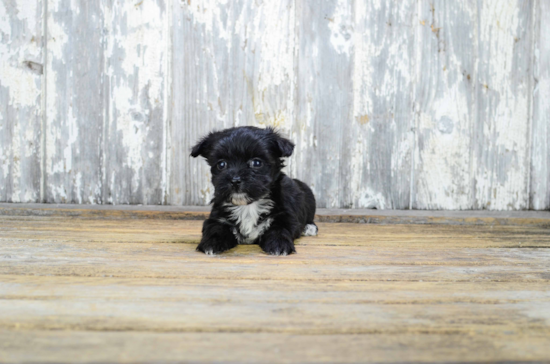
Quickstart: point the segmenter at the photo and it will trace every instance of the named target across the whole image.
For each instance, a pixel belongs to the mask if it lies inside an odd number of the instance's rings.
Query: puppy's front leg
[[[285,224],[279,223],[274,223],[261,237],[259,243],[260,247],[267,253],[271,255],[283,255],[285,256],[296,252],[295,250],[293,237],[289,230],[285,226]]]
[[[196,250],[204,253],[208,255],[218,254],[237,246],[238,242],[231,230],[231,227],[225,225],[214,219],[206,219],[203,225],[201,241]]]

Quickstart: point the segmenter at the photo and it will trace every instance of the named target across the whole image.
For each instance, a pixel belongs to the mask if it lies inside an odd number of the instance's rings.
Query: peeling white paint
[[[59,23],[55,21],[50,13],[48,17],[48,60],[51,66],[51,61],[54,60],[59,61],[65,63],[66,61],[63,57],[63,52],[64,48],[68,45],[69,36],[68,35]]]
[[[357,39],[354,50],[355,61],[353,65],[354,66],[353,99],[353,118],[355,119],[365,115],[371,114],[372,106],[372,99],[369,97],[365,97],[373,87],[372,80],[372,75],[374,70],[370,62],[366,61],[371,57],[375,57],[377,53],[375,49],[375,45],[370,41],[371,37],[369,33],[369,29],[365,26],[365,14],[367,14],[366,1],[356,1],[354,12],[355,16],[356,32],[355,36]]]
[[[13,61],[1,62],[0,65],[0,85],[9,89],[10,95],[10,105],[17,107],[31,107],[36,106],[38,98],[40,97],[40,89],[37,84],[35,74],[28,70],[23,69],[23,61],[21,58],[20,62]],[[0,56],[4,53],[0,45]],[[13,65],[9,63],[16,63]]]
[[[29,61],[39,64],[41,59],[40,36],[41,38],[40,19],[36,11],[42,2],[38,1],[27,4],[21,1],[15,1],[6,6],[5,1],[0,4],[0,65],[0,100],[7,103],[0,106],[1,113],[0,120],[0,201],[23,202],[37,202],[35,181],[39,174],[37,166],[38,158],[35,152],[38,145],[38,131],[35,126],[39,119],[41,96],[41,78],[37,68],[31,68]]]
[[[476,181],[476,198],[480,207],[498,210],[523,209],[528,207],[529,203],[528,175],[529,171],[527,159],[529,151],[529,97],[527,88],[527,76],[524,82],[516,82],[530,67],[526,55],[517,48],[524,30],[520,25],[519,17],[523,2],[510,2],[505,5],[495,1],[485,1],[480,10],[480,43],[486,54],[491,56],[479,77],[483,91],[482,100],[487,108],[482,115],[489,120],[483,124],[484,144],[484,155],[490,154],[491,158],[475,159],[474,164],[479,172]],[[523,56],[525,63],[520,62]]]
[[[48,1],[48,8],[50,11],[48,15],[48,51],[46,69],[47,75],[45,88],[46,92],[46,113],[47,119],[46,123],[47,127],[44,131],[46,134],[45,138],[46,144],[44,148],[45,157],[45,174],[49,177],[56,174],[60,175],[68,171],[65,166],[66,160],[58,159],[55,163],[56,157],[56,148],[57,142],[60,136],[61,127],[58,123],[59,117],[59,99],[67,96],[60,93],[57,86],[58,80],[57,72],[54,72],[54,65],[60,63],[65,63],[63,53],[66,46],[68,46],[68,36],[63,28],[53,18],[52,12],[58,10],[59,1]],[[64,187],[51,184],[46,188],[51,190],[54,199],[60,198],[65,199],[67,198]]]
[[[320,205],[387,208],[402,206],[411,185],[415,208],[460,209],[464,208],[517,209],[529,207],[529,197],[534,208],[548,208],[550,203],[548,158],[550,82],[548,76],[548,36],[543,14],[548,14],[546,2],[533,2],[537,9],[528,9],[520,0],[503,3],[495,0],[449,4],[409,1],[398,4],[379,0],[338,0],[328,4],[301,2],[202,0],[168,2],[144,1],[93,4],[89,10],[75,0],[48,0],[48,39],[46,99],[45,176],[52,200],[85,203],[146,203],[166,200],[173,203],[208,203],[213,193],[209,171],[203,161],[188,159],[188,148],[207,131],[237,125],[274,125],[296,142],[295,154],[289,161],[288,173],[314,186]],[[23,202],[37,199],[29,175],[28,162],[37,156],[39,139],[27,121],[39,116],[42,77],[27,67],[25,61],[41,63],[41,1],[14,0],[10,6],[0,2],[0,35],[7,41],[0,44],[0,84],[17,121],[0,114],[0,140],[9,142],[0,146],[0,181],[9,183],[10,197],[3,197],[7,187],[0,186],[1,197]],[[96,115],[97,107],[88,115],[81,105],[73,105],[81,94],[77,77],[87,77],[86,61],[71,58],[84,52],[103,52],[103,86],[89,94],[105,93],[103,115]],[[74,29],[74,22],[89,20],[87,33],[97,49],[87,51]],[[102,140],[96,152],[102,157],[90,164],[82,153],[83,141]],[[532,61],[528,44],[531,31],[537,31]],[[90,183],[89,176],[103,174],[101,183]],[[102,125],[96,129],[83,124],[96,121]],[[531,64],[541,69],[530,75]],[[184,60],[184,64],[171,64],[175,58]],[[414,95],[410,106],[405,95]],[[104,135],[82,135],[91,131]],[[14,34],[24,29],[25,37]],[[533,130],[528,129],[533,114]]]
[[[468,114],[468,95],[462,92],[458,82],[453,85],[448,85],[446,93],[438,93],[430,106],[430,113],[423,113],[419,114],[418,131],[423,137],[423,149],[416,149],[415,165],[416,177],[420,182],[417,186],[417,202],[420,208],[433,208],[430,201],[437,201],[437,207],[444,209],[467,209],[471,203],[469,166],[470,156],[470,131],[468,127],[470,118]],[[430,203],[424,205],[425,201]]]
[[[369,188],[365,188],[359,193],[358,204],[357,208],[365,208],[386,209],[388,205],[387,204],[385,199],[382,193],[374,191]]]
[[[345,54],[349,56],[354,44],[354,30],[353,13],[349,1],[345,0],[337,0],[335,4],[335,10],[333,14],[326,19],[331,33],[330,36],[330,42],[334,49],[340,54]]]
[[[224,10],[228,10],[229,0],[194,0],[188,3],[182,2],[182,6],[186,7],[194,22],[198,24],[204,25],[206,32],[211,36],[216,36],[224,40],[230,40],[230,32],[227,28],[223,27],[224,21],[228,14],[223,14]]]
[[[135,200],[135,196],[148,196],[149,188],[165,191],[167,182],[164,172],[166,165],[166,148],[158,155],[153,152],[160,145],[165,146],[166,115],[158,120],[155,112],[162,110],[164,116],[167,109],[165,99],[167,90],[166,69],[169,62],[167,48],[167,26],[165,22],[165,15],[159,3],[153,1],[118,3],[104,9],[109,21],[106,22],[107,41],[105,47],[106,68],[109,79],[109,113],[106,117],[107,137],[111,141],[120,143],[117,147],[119,157],[110,159],[105,156],[106,164],[105,178],[109,178],[107,200],[113,203],[127,203]],[[148,186],[144,177],[152,173],[159,176],[159,186]],[[147,170],[147,164],[156,160],[154,171]],[[165,193],[161,192],[155,199],[156,203],[161,203]],[[106,150],[105,154],[111,154],[114,148]],[[153,134],[155,128],[161,129]],[[142,203],[148,203],[148,198]]]
[[[11,29],[9,16],[6,9],[4,1],[0,2],[0,33],[1,33],[7,38],[11,37],[11,33],[12,29]]]
[[[289,82],[294,73],[294,29],[293,24],[294,16],[287,16],[287,14],[293,14],[294,10],[292,5],[285,2],[273,1],[266,1],[261,6],[261,16],[256,16],[254,20],[255,36],[260,36],[259,42],[256,45],[256,51],[261,51],[258,80],[257,86],[259,90],[264,90]],[[246,40],[246,34],[241,34],[242,38]]]
[[[13,192],[12,199],[13,202],[22,202],[21,199],[21,157],[19,152],[21,149],[21,140],[17,134],[12,140],[12,154],[13,158],[10,162],[12,167],[11,169],[12,177],[12,188]],[[20,129],[19,120],[15,121],[14,129],[16,130]]]
[[[363,172],[365,168],[365,156],[368,149],[364,138],[362,134],[358,134],[353,147],[353,153],[351,153],[351,174],[347,183],[351,184],[351,189],[357,193],[354,200],[358,201],[351,207],[358,208],[365,208],[364,203],[364,196],[372,194],[372,192],[367,184],[363,180]]]
[[[36,29],[37,23],[38,5],[41,3],[37,1],[17,0],[15,4],[17,9],[17,15],[20,20],[25,21],[27,29]],[[1,13],[1,9],[0,7],[0,15]]]
[[[73,148],[78,148],[78,145],[74,144],[77,142],[79,133],[78,121],[76,117],[72,108],[70,108],[66,126],[64,124],[64,130],[68,131],[68,138],[66,142],[66,145],[63,151],[64,171],[65,172],[71,173],[73,169],[72,163],[73,159]],[[80,191],[78,188],[75,190]]]

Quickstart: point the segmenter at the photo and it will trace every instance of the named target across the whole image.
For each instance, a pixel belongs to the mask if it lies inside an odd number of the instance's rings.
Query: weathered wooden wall
[[[187,155],[194,142],[209,130],[241,125],[274,125],[296,141],[295,155],[289,160],[288,173],[312,185],[320,206],[392,209],[549,209],[550,201],[550,2],[546,0],[472,0],[457,2],[418,0],[389,1],[375,0],[133,0],[1,0],[0,5],[0,201],[25,202],[206,205],[213,193],[206,164]]]

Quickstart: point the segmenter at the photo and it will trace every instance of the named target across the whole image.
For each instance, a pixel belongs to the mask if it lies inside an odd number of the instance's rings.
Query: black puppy
[[[201,140],[192,150],[191,157],[203,156],[211,167],[212,181],[215,188],[212,211],[209,218],[204,222],[201,241],[196,250],[209,254],[217,254],[235,247],[239,244],[258,244],[266,253],[274,255],[286,255],[295,252],[294,240],[302,235],[316,235],[318,230],[313,221],[316,207],[314,195],[308,186],[301,181],[289,178],[281,170],[284,166],[282,158],[291,156],[295,144],[281,136],[271,128],[262,129],[254,127],[237,127],[217,132],[212,132]]]

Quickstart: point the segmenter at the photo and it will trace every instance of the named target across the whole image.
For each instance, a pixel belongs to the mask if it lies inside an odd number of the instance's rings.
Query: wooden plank
[[[189,156],[190,148],[203,136],[213,130],[219,130],[229,127],[246,125],[275,126],[288,134],[294,115],[293,95],[295,86],[294,67],[294,1],[266,2],[235,1],[219,3],[205,0],[184,2],[174,0],[173,25],[173,114],[171,126],[170,204],[207,205],[213,196],[209,168],[201,158],[193,159]]]
[[[162,221],[155,221],[145,226],[138,221],[128,222],[89,221],[79,220],[65,223],[49,219],[41,223],[33,220],[20,223],[11,220],[3,230],[0,251],[0,274],[25,275],[53,275],[91,277],[107,276],[145,278],[241,279],[315,281],[321,280],[396,281],[470,281],[546,282],[549,278],[548,255],[544,250],[536,249],[550,246],[550,237],[546,229],[533,229],[474,227],[470,229],[450,226],[377,226],[341,224],[320,226],[326,232],[320,236],[300,239],[297,243],[298,254],[285,258],[267,256],[256,246],[240,246],[221,256],[211,257],[195,252],[195,246],[200,236],[200,225],[199,221],[179,222],[171,228]],[[189,244],[172,244],[176,242]]]
[[[380,281],[365,282],[357,281],[335,281],[328,285],[313,285],[306,281],[279,281],[275,287],[258,280],[227,280],[181,279],[123,278],[101,277],[69,277],[35,276],[31,281],[28,276],[0,275],[0,297],[5,300],[20,299],[50,301],[61,299],[76,302],[90,298],[104,301],[121,302],[157,301],[161,304],[187,301],[239,303],[244,302],[287,303],[298,303],[298,298],[305,303],[395,305],[449,304],[454,303],[484,305],[521,304],[533,300],[547,305],[549,294],[546,283],[488,282],[410,282]]]
[[[69,362],[179,362],[183,360],[191,362],[210,362],[222,360],[230,362],[291,363],[318,362],[378,362],[382,363],[399,362],[446,362],[450,360],[480,362],[546,361],[549,354],[547,337],[534,334],[501,335],[495,336],[450,334],[440,335],[427,333],[386,335],[382,334],[358,335],[324,335],[209,333],[159,333],[125,332],[34,331],[0,330],[0,360],[10,362],[30,362],[35,361],[64,363]]]
[[[548,299],[519,304],[436,304],[406,305],[356,304],[297,302],[275,303],[241,300],[234,300],[230,303],[224,303],[225,297],[220,297],[217,302],[203,302],[199,299],[189,301],[176,299],[172,302],[156,302],[145,299],[122,301],[86,297],[82,300],[63,299],[41,300],[8,299],[0,302],[3,313],[0,319],[0,329],[40,330],[107,331],[209,332],[266,333],[279,334],[324,335],[426,333],[444,335],[448,333],[467,334],[474,330],[478,335],[496,336],[508,330],[512,333],[530,331],[533,336],[550,335],[550,329],[545,322],[545,312],[549,307]],[[405,322],[414,323],[416,317],[417,323],[406,327]],[[460,317],[461,321],[457,322],[455,317]]]
[[[415,98],[416,136],[413,179],[414,188],[412,208],[419,209],[471,209],[473,199],[471,165],[471,133],[476,121],[476,69],[477,41],[476,37],[477,21],[477,4],[473,1],[453,3],[421,1],[419,5],[419,13],[414,25],[417,33]]]
[[[540,227],[545,228],[550,227],[550,212],[544,211],[490,211],[486,210],[478,211],[459,211],[399,210],[345,209],[317,209],[315,220],[319,222],[337,222],[371,224],[425,224],[472,225]],[[56,217],[98,219],[155,219],[178,220],[204,220],[210,212],[210,207],[202,206],[116,205],[89,205],[85,207],[73,204],[58,205],[42,204],[18,204],[0,203],[0,216]]]
[[[353,2],[348,0],[330,1],[310,1],[297,2],[298,73],[296,101],[297,102],[296,121],[292,134],[296,145],[293,169],[293,175],[312,187],[317,200],[317,207],[336,207],[341,205],[341,186],[348,182],[350,176],[340,173],[340,156],[344,142],[342,131],[344,121],[350,119],[353,113],[352,66],[354,51],[354,23]]]
[[[465,282],[523,282],[527,284],[549,282],[548,258],[546,254],[537,259],[539,251],[532,249],[517,253],[506,250],[497,254],[492,250],[484,252],[483,261],[477,265],[471,251],[456,251],[458,262],[453,265],[434,262],[435,258],[444,253],[442,249],[426,255],[425,261],[419,258],[423,253],[413,254],[411,258],[398,261],[393,264],[388,256],[395,257],[396,249],[389,251],[373,250],[371,259],[364,262],[356,261],[360,258],[365,258],[368,254],[359,254],[364,248],[353,247],[337,249],[333,247],[297,246],[298,254],[286,260],[276,259],[264,254],[258,246],[240,246],[224,255],[210,259],[195,252],[195,245],[183,244],[175,246],[170,249],[150,244],[140,244],[120,243],[107,246],[95,243],[87,247],[66,243],[41,242],[34,245],[3,242],[1,274],[26,275],[30,277],[38,275],[85,277],[143,278],[172,279],[178,278],[195,279],[257,280],[274,283],[280,281],[308,281],[318,285],[336,281]],[[358,254],[357,260],[351,261],[343,254]],[[327,258],[328,253],[338,255],[333,259]],[[59,257],[60,250],[64,252],[63,257]],[[30,254],[28,248],[37,251]],[[125,255],[132,256],[125,260]],[[511,263],[500,263],[507,260]]]
[[[534,24],[533,81],[532,131],[532,147],[530,185],[530,208],[537,210],[550,209],[550,85],[550,25],[548,21],[550,17],[550,4],[546,1],[537,1],[533,9]]]
[[[167,75],[169,31],[166,22],[166,10],[163,5],[154,2],[117,4],[101,2],[81,4],[49,0],[48,32],[49,36],[48,57],[46,163],[46,201],[51,202],[86,203],[163,203],[166,186],[166,94],[168,90],[164,80]]]
[[[454,3],[426,2],[417,3],[408,2],[395,6],[365,1],[311,2],[187,1],[84,4],[65,0],[33,1],[29,3],[10,2],[2,5],[3,62],[0,101],[5,109],[0,126],[0,201],[39,201],[40,177],[43,172],[44,200],[51,202],[102,203],[206,204],[212,195],[208,169],[202,160],[189,160],[188,150],[207,131],[238,125],[275,125],[297,142],[296,155],[289,162],[289,173],[313,186],[321,206],[342,207],[406,208],[412,182],[412,208],[545,209],[550,208],[550,175],[548,171],[548,93],[546,1],[516,1],[502,6],[498,1]],[[48,53],[42,54],[42,8],[48,8]],[[415,147],[414,170],[410,177],[410,151]],[[45,118],[44,136],[39,134],[42,114]],[[414,118],[416,137],[408,130]]]
[[[466,334],[473,331],[480,335],[498,335],[508,330],[518,333],[528,330],[533,334],[550,332],[545,315],[550,303],[550,293],[539,283],[527,288],[516,283],[498,283],[490,288],[487,283],[475,288],[472,283],[466,284],[417,282],[413,283],[393,282],[332,282],[330,286],[284,281],[273,286],[261,281],[206,281],[171,280],[167,283],[160,283],[154,280],[91,278],[38,277],[31,282],[27,279],[2,276],[0,287],[0,328],[26,330],[131,331],[186,332],[286,333],[328,335],[340,334],[461,333]]]
[[[466,248],[525,248],[547,247],[550,243],[550,234],[548,228],[513,226],[498,226],[408,225],[379,225],[339,223],[319,223],[320,233],[318,237],[303,237],[296,242],[300,246],[339,245],[378,248],[389,247],[394,248],[419,249],[436,247],[443,249]],[[58,218],[14,217],[3,217],[0,221],[1,241],[11,243],[26,239],[38,242],[50,242],[89,243],[93,242],[102,243],[117,242],[124,243],[179,243],[196,244],[200,241],[202,221],[140,220],[94,220]]]
[[[26,2],[3,1],[0,6],[0,74],[0,201],[9,202],[40,202],[41,162],[41,153],[40,144],[42,117],[41,111],[43,66],[43,0],[24,1]]]
[[[213,196],[213,188],[210,182],[209,169],[202,158],[192,159],[189,155],[191,148],[199,139],[216,127],[220,129],[230,126],[227,114],[233,111],[224,109],[227,90],[225,74],[228,67],[226,42],[217,35],[226,29],[220,18],[229,18],[225,7],[208,4],[204,1],[189,3],[174,1],[173,12],[173,108],[170,141],[170,190],[169,203],[173,205],[206,205]],[[218,77],[223,78],[218,84]]]
[[[332,265],[351,264],[360,267],[364,265],[421,266],[419,265],[459,267],[470,265],[489,267],[497,261],[502,266],[512,265],[540,267],[549,254],[543,251],[537,252],[532,249],[547,248],[550,242],[548,238],[537,241],[537,238],[527,240],[513,235],[500,237],[493,240],[481,237],[475,238],[477,245],[486,247],[474,247],[470,244],[453,241],[449,244],[437,244],[442,236],[434,236],[423,242],[411,237],[411,244],[404,243],[402,235],[396,239],[380,238],[379,243],[373,243],[369,240],[360,240],[358,235],[353,235],[342,241],[332,236],[323,241],[310,241],[306,239],[298,241],[297,245],[302,251],[291,258],[284,260],[275,259],[265,254],[256,246],[242,246],[214,258],[195,253],[196,241],[178,241],[145,239],[141,241],[132,236],[125,240],[111,240],[105,243],[93,239],[77,241],[71,240],[70,235],[78,235],[69,230],[64,234],[60,234],[58,239],[32,239],[24,234],[17,239],[2,239],[2,251],[9,256],[3,259],[6,264],[15,266],[27,259],[28,255],[25,251],[37,248],[34,259],[51,259],[50,266],[61,262],[55,255],[55,249],[59,249],[72,258],[82,260],[81,255],[103,261],[106,253],[118,256],[124,251],[132,252],[133,256],[127,259],[129,267],[150,256],[150,261],[167,259],[167,265],[183,261],[193,265],[192,261],[209,262],[219,260],[219,264],[230,264],[234,261],[241,263],[258,260],[263,261],[267,266],[281,264],[294,265],[307,260],[311,263],[320,264],[324,261]],[[390,260],[390,256],[400,249],[408,255]],[[525,264],[525,259],[532,259],[531,264]],[[503,248],[511,248],[516,250],[498,250]],[[423,252],[428,246],[430,253]],[[505,245],[512,240],[515,244]],[[122,266],[127,265],[122,258]],[[509,258],[500,262],[504,256]],[[475,253],[476,257],[472,258],[471,253]],[[532,246],[534,240],[538,246]],[[185,268],[180,272],[188,272]]]
[[[166,183],[165,166],[166,168],[167,109],[169,101],[167,94],[170,75],[167,70],[170,60],[170,14],[166,7],[172,5],[159,1],[133,1],[129,2],[105,2],[103,6],[105,34],[104,78],[107,85],[105,104],[105,125],[102,138],[102,147],[104,154],[101,161],[103,202],[110,204],[161,204],[165,203]]]
[[[474,209],[491,209],[500,210],[525,209],[529,207],[530,134],[529,115],[531,91],[530,73],[532,68],[532,13],[533,1],[518,0],[505,3],[498,1],[485,1],[478,4],[478,55],[479,59],[476,79],[477,87],[476,94],[477,122],[474,126],[473,159],[475,194]]]
[[[105,72],[104,57],[104,12],[100,2],[59,0],[48,0],[48,39],[46,73],[46,99],[45,192],[45,202],[82,203],[102,203],[102,174],[101,163],[103,152],[103,143],[105,97],[104,76]]]
[[[550,258],[548,229],[523,227],[414,225],[319,224],[321,235],[298,240],[298,254],[282,257],[267,256],[256,246],[241,246],[217,257],[195,252],[201,221],[141,220],[94,220],[45,217],[3,217],[0,221],[0,361],[98,361],[201,361],[232,360],[263,362],[286,361],[312,362],[419,361],[543,360],[549,356]]]
[[[342,150],[340,156],[341,191],[340,206],[358,208],[395,209],[409,208],[410,198],[410,181],[411,159],[414,146],[411,132],[413,116],[412,84],[414,72],[414,34],[412,30],[416,9],[416,2],[408,1],[397,3],[382,2],[378,3],[362,0],[354,2],[354,22],[355,51],[353,59],[353,115],[340,118],[338,123],[342,125]]]

